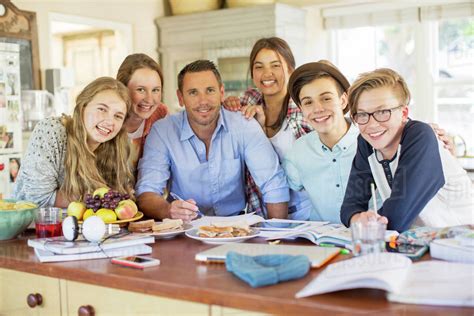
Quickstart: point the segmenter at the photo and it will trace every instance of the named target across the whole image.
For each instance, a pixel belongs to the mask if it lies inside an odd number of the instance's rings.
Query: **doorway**
[[[105,76],[115,77],[118,68],[123,59],[132,51],[132,26],[128,24],[77,16],[49,13],[51,53],[52,68],[65,68],[72,76],[72,85],[69,89],[67,102],[68,106],[67,113],[72,113],[75,102],[74,101],[79,92],[89,83],[98,77]]]

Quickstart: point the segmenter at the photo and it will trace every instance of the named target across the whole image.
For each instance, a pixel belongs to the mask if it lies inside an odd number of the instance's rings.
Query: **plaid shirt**
[[[258,215],[262,216],[266,219],[267,213],[264,207],[260,192],[247,168],[246,170],[246,192],[248,205],[247,210],[249,212],[254,212]],[[313,130],[313,129],[304,119],[301,111],[291,99],[290,100],[286,118],[295,138],[297,139]],[[257,89],[249,88],[240,99],[241,105],[260,105],[266,107],[263,96]]]

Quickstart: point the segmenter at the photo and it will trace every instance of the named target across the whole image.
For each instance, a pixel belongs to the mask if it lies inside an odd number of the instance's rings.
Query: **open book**
[[[70,261],[92,259],[97,259],[117,257],[139,255],[148,254],[152,253],[152,248],[144,244],[138,245],[111,249],[107,249],[103,251],[95,252],[82,253],[72,254],[56,254],[52,252],[35,248],[35,253],[40,262],[57,262]]]
[[[343,247],[348,249],[352,249],[352,237],[350,228],[346,228],[343,224],[330,224],[321,226],[317,221],[314,225],[298,230],[294,230],[290,232],[274,233],[266,240],[284,239],[305,238],[317,245],[322,244],[332,244],[339,247]],[[389,241],[391,236],[398,236],[397,231],[386,231],[385,240]]]
[[[63,236],[59,237],[32,239],[28,239],[28,246],[41,250],[57,254],[78,254],[96,252],[101,252],[104,250],[113,249],[146,244],[154,243],[156,239],[152,236],[147,236],[131,234],[121,236],[111,236],[99,244],[90,242],[86,240],[81,236],[75,241],[67,241]]]
[[[466,264],[435,261],[426,261],[412,264],[411,260],[401,254],[387,253],[379,253],[359,257],[335,263],[330,265],[303,289],[296,294],[297,298],[349,289],[362,288],[371,288],[384,290],[388,292],[387,298],[391,301],[414,304],[468,306],[474,306],[474,293],[472,289],[474,282],[474,265]]]

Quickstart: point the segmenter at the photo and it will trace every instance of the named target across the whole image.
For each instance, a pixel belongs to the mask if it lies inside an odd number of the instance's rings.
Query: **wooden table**
[[[34,274],[135,292],[148,294],[181,300],[261,312],[290,315],[325,314],[331,313],[344,314],[423,314],[427,315],[442,314],[473,315],[474,309],[415,305],[391,303],[385,299],[385,292],[379,290],[357,289],[299,299],[295,299],[294,295],[316,276],[321,270],[314,269],[305,277],[295,281],[285,282],[277,285],[254,289],[227,272],[223,264],[204,264],[195,262],[194,257],[197,252],[213,247],[182,235],[170,240],[158,240],[153,246],[152,256],[161,260],[161,265],[141,271],[111,264],[107,259],[41,264],[36,258],[32,249],[26,245],[25,239],[0,242],[0,268],[10,269]],[[342,260],[348,256],[340,255],[334,260]]]

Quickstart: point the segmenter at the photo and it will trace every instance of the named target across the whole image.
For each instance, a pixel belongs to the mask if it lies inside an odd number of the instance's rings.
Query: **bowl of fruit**
[[[138,211],[138,208],[134,201],[130,199],[129,194],[123,194],[115,190],[112,190],[108,188],[100,188],[95,190],[92,194],[86,194],[83,201],[74,201],[69,204],[67,210],[67,216],[75,216],[80,223],[91,216],[98,216],[107,224],[117,224],[124,226],[129,222],[135,221],[143,217],[143,213]]]
[[[0,240],[5,240],[12,239],[16,237],[25,230],[33,220],[35,216],[38,206],[34,203],[26,201],[20,201],[9,199],[0,200]]]

